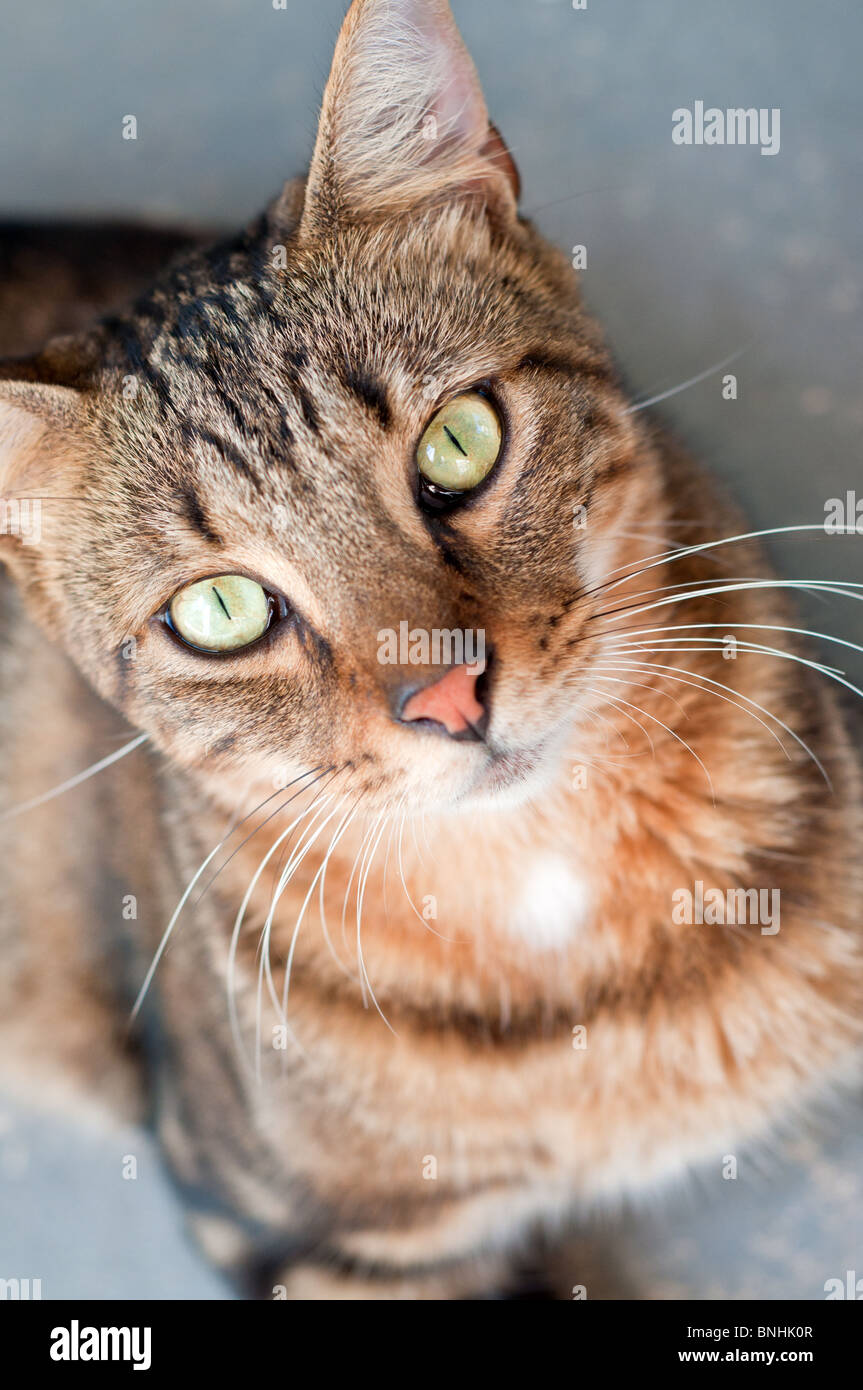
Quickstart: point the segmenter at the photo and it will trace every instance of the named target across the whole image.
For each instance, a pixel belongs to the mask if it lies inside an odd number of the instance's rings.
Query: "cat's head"
[[[128,316],[101,324],[81,340],[56,342],[0,383],[0,496],[8,500],[0,556],[13,570],[35,619],[66,648],[95,687],[173,759],[225,787],[245,780],[263,786],[288,771],[335,767],[374,803],[460,804],[553,775],[579,707],[580,682],[590,651],[591,590],[626,554],[627,519],[656,507],[659,486],[647,442],[631,416],[597,332],[582,310],[571,266],[520,217],[514,162],[489,119],[475,72],[444,0],[355,0],[338,41],[309,178],[290,185],[248,233],[176,264]],[[8,523],[36,498],[41,502],[40,537]]]

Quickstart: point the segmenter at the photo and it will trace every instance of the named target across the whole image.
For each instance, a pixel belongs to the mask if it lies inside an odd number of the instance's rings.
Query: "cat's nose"
[[[430,722],[452,737],[483,739],[487,723],[487,712],[477,685],[485,669],[484,662],[472,664],[462,664],[448,668],[443,676],[421,689],[405,696],[398,717],[402,723]]]

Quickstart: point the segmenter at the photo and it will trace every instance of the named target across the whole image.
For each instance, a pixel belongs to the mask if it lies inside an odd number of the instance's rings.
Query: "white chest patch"
[[[589,905],[588,886],[568,865],[563,859],[555,855],[544,855],[533,860],[523,885],[508,915],[507,927],[512,934],[539,950],[553,950],[570,944],[586,919]]]

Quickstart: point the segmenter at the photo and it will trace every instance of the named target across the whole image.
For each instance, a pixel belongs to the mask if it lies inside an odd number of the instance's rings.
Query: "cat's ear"
[[[71,388],[24,379],[0,379],[0,560],[15,568],[17,560],[26,560],[29,551],[40,544],[42,537],[42,503],[57,490],[63,468],[58,462],[65,453],[64,444],[78,417],[79,392]]]
[[[323,102],[318,134],[306,191],[304,226],[321,227],[338,220],[359,221],[402,214],[429,203],[462,199],[482,200],[494,216],[515,218],[520,184],[516,168],[499,132],[491,125],[476,70],[457,28],[447,0],[354,0],[341,32]]]

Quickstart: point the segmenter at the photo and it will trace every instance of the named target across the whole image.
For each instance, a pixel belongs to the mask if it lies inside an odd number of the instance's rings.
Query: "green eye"
[[[429,482],[447,491],[467,491],[474,488],[488,476],[500,456],[503,434],[499,415],[490,402],[480,394],[473,392],[457,396],[440,409],[428,426],[419,444],[417,459],[420,473]]]
[[[227,575],[196,582],[179,591],[169,605],[168,616],[171,626],[183,640],[193,647],[213,653],[232,651],[248,646],[264,634],[269,626],[271,617],[271,605],[266,591],[255,581],[241,575]]]

